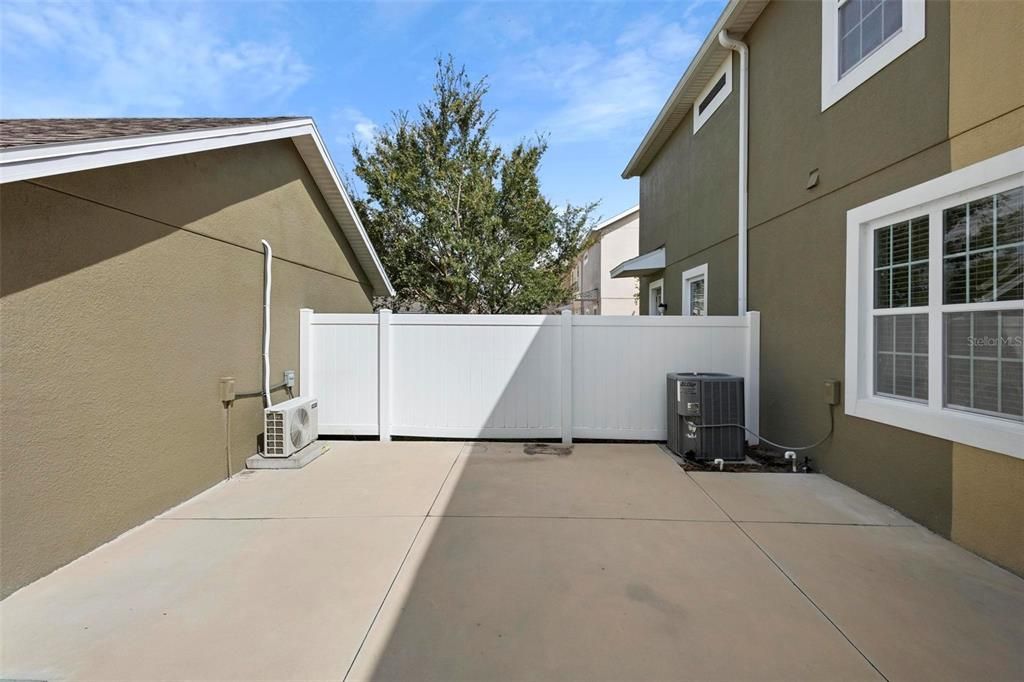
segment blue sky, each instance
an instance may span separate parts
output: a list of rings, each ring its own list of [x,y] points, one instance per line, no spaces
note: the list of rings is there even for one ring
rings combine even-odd
[[[297,2],[53,3],[4,0],[0,7],[0,113],[5,117],[99,116],[253,116],[297,114],[314,116],[336,163],[347,172],[351,167],[351,141],[368,137],[397,110],[411,110],[429,96],[436,56],[451,53],[475,77],[487,76],[491,87],[487,104],[499,111],[493,135],[505,145],[542,132],[551,144],[541,170],[543,191],[556,203],[602,201],[597,213],[609,217],[637,203],[637,180],[623,181],[619,174],[724,5],[724,0],[689,0],[685,2]]]

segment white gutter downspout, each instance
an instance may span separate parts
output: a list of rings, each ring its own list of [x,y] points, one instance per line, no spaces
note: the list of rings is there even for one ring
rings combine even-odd
[[[268,408],[273,405],[270,390],[270,315],[272,276],[271,268],[273,255],[271,245],[265,240],[260,240],[264,250],[264,286],[263,309],[262,350],[262,388],[264,407]]]
[[[738,289],[737,314],[742,316],[747,314],[747,284],[748,248],[747,244],[748,218],[748,72],[749,56],[748,47],[744,42],[731,38],[726,29],[721,29],[718,38],[722,46],[738,53],[740,58],[739,89],[739,122],[738,205]]]

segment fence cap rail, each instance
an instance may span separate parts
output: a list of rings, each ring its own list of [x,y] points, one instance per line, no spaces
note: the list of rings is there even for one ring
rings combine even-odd
[[[753,312],[745,316],[614,316],[569,315],[573,326],[597,327],[748,327],[757,317],[757,313]],[[391,313],[390,324],[394,326],[559,326],[563,315],[500,315]],[[311,323],[317,325],[376,325],[379,321],[378,313],[317,313],[310,310],[311,314]]]

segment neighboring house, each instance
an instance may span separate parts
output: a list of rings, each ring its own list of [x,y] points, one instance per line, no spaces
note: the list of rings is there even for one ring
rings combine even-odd
[[[588,236],[588,246],[579,257],[571,273],[572,285],[576,293],[570,309],[576,314],[597,315],[636,315],[639,311],[637,295],[637,285],[635,280],[612,279],[611,267],[638,254],[639,224],[639,206],[636,206],[597,225]]]
[[[274,250],[271,331],[271,380],[278,385],[285,369],[298,370],[299,308],[342,312],[371,312],[373,297],[388,295],[392,290],[310,118],[281,119],[165,119],[9,120],[0,122],[0,233],[2,276],[0,290],[2,505],[2,595],[12,592],[241,469],[263,431],[261,398],[239,398],[228,413],[218,397],[219,378],[235,377],[238,392],[258,391],[261,383],[261,334],[264,257],[260,239],[268,239]]]
[[[1024,574],[1024,425],[1021,332],[1024,291],[1024,40],[1024,3],[914,0],[786,2],[731,0],[623,172],[623,178],[640,177],[640,256],[617,268],[617,274],[640,277],[642,313],[660,296],[671,315],[699,311],[726,316],[757,309],[762,314],[760,419],[764,436],[785,443],[812,443],[830,427],[822,381],[844,378],[844,399],[835,409],[834,437],[812,452],[812,465],[1009,569]],[[749,48],[748,111],[743,113],[743,47],[729,38],[742,40]],[[750,142],[740,143],[747,120]]]

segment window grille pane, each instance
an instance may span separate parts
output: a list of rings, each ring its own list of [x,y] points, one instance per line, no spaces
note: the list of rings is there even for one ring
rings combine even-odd
[[[948,406],[954,406],[969,407],[971,394],[970,375],[970,363],[969,359],[950,358],[946,366],[946,400]]]
[[[971,319],[971,313],[951,313],[946,315],[946,352],[951,356],[966,356],[970,355]]]
[[[839,8],[840,35],[844,36],[861,21],[861,0],[849,0]]]
[[[994,288],[993,274],[994,275],[992,251],[986,251],[978,253],[971,253],[969,263],[969,277],[970,281],[969,302],[985,302],[993,300]]]
[[[1024,188],[1017,188],[1010,191],[999,194],[996,200],[997,228],[997,245],[1004,246],[1024,241]]]
[[[1003,379],[1000,389],[1000,399],[1003,412],[1013,415],[1021,415],[1024,411],[1022,407],[1022,394],[1024,394],[1024,363],[1004,360],[1002,364],[1002,373]],[[1018,380],[1011,380],[1016,376]]]
[[[926,401],[928,397],[928,359],[915,354],[914,359],[913,398]]]
[[[913,371],[914,367],[912,354],[895,354],[894,388],[893,393],[898,396],[913,397]]]
[[[1024,299],[1024,244],[1016,247],[1002,248],[997,250],[997,262],[996,266],[997,278],[997,300],[1001,301],[1018,300]]]
[[[883,24],[881,2],[878,0],[866,0],[864,10],[864,16],[861,27],[862,37],[861,55],[865,56],[869,54],[883,42]],[[875,5],[875,7],[869,10],[868,5]]]
[[[976,358],[973,363],[972,389],[973,397],[972,406],[976,409],[991,412],[999,412],[998,379],[998,373],[999,365],[998,361],[988,360],[980,360]]]
[[[874,236],[874,259],[875,267],[874,296],[876,309],[928,305],[928,260],[929,246],[928,242],[929,222],[927,215],[876,229]]]
[[[877,394],[894,395],[894,378],[893,369],[894,356],[891,354],[880,354],[877,356],[875,388]]]
[[[945,314],[945,404],[949,407],[985,413],[1024,422],[1021,399],[1024,388],[1024,365],[1021,361],[1022,345],[1021,331],[1024,326],[1024,311],[1018,310],[982,311]]]
[[[1024,359],[1024,314],[1019,313],[1013,314],[1011,310],[1001,315],[1001,327],[1000,332],[1006,342],[1002,344],[1002,359],[1007,360],[1014,360],[1019,361]]]
[[[913,261],[927,260],[929,251],[928,234],[929,222],[927,216],[914,219],[911,223],[911,257]]]
[[[885,0],[883,11],[884,13],[884,33],[886,39],[898,32],[902,26],[902,0]]]
[[[896,34],[902,26],[902,0],[848,0],[838,9],[840,47],[839,58],[839,74],[844,74],[870,54],[889,38]]]
[[[928,390],[928,314],[915,314],[911,315],[880,315],[875,317],[875,394],[926,401]]]
[[[886,226],[875,230],[875,267],[884,267],[890,265],[891,233],[891,227]]]
[[[1020,187],[1008,191],[944,210],[944,251],[947,256],[944,260],[944,302],[948,304],[1019,300],[1024,299],[1024,188]],[[967,258],[958,255],[967,252]]]
[[[966,251],[967,218],[966,205],[963,205],[944,210],[944,253],[948,255],[960,253]]]
[[[860,27],[857,26],[847,34],[841,38],[840,55],[840,73],[845,73],[857,63],[860,59]]]
[[[967,294],[967,279],[966,260],[965,256],[944,259],[944,304],[950,304],[965,303]]]
[[[895,316],[894,325],[894,350],[898,353],[912,353],[914,346],[914,331],[913,316],[907,315]]]
[[[910,306],[923,306],[928,304],[928,262],[915,264],[911,268],[911,295]]]
[[[689,286],[690,306],[690,314],[700,316],[705,314],[704,291],[705,283],[704,279],[698,279],[690,282]]]
[[[892,268],[892,280],[891,284],[892,292],[892,307],[907,307],[909,304],[909,268],[905,266]]]
[[[893,329],[895,316],[888,315],[876,317],[876,348],[880,351],[893,351]]]
[[[969,238],[970,250],[974,250],[993,247],[993,231],[994,197],[990,197],[983,200],[970,203],[968,212]]]
[[[892,265],[903,264],[909,262],[910,247],[910,238],[909,223],[900,223],[892,226]]]
[[[890,277],[891,271],[887,269],[876,271],[875,292],[875,308],[887,308],[891,307],[891,302]]]

